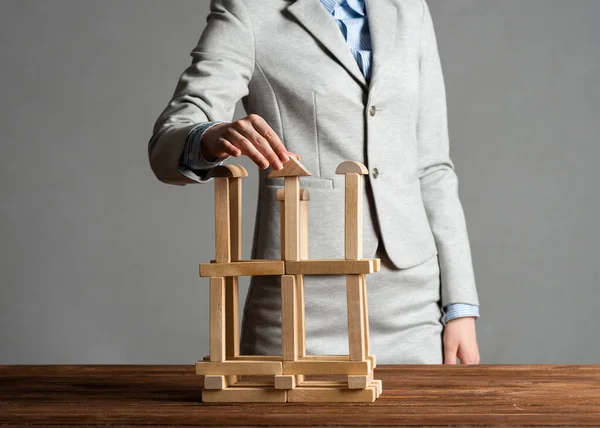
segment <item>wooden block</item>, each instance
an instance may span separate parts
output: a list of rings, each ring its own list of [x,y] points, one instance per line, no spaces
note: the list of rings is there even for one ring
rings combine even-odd
[[[332,388],[347,389],[347,381],[325,380],[305,380],[302,385],[304,387],[325,387]]]
[[[370,337],[369,330],[368,305],[368,299],[366,283],[366,275],[360,275],[361,286],[363,290],[363,305],[364,319],[363,317],[364,325],[363,329],[364,337],[366,354],[368,359],[370,352]],[[372,362],[373,369],[375,366],[374,359]]]
[[[210,169],[207,175],[208,178],[227,178],[244,177],[248,176],[247,170],[243,166],[239,165],[220,165]]]
[[[306,339],[305,316],[304,282],[304,278],[303,275],[295,275],[296,301],[296,309],[297,349],[298,357],[302,357],[306,355]]]
[[[196,364],[196,374],[201,375],[249,375],[282,375],[282,363],[278,361],[234,361],[212,362],[198,361]]]
[[[306,355],[306,339],[305,316],[304,282],[303,275],[295,275],[296,282],[297,306],[296,314],[297,316],[297,326],[298,354],[300,357]],[[299,247],[300,255],[300,259],[307,260],[309,256],[308,251],[308,200],[301,200],[299,209],[300,215],[300,242]]]
[[[377,398],[377,387],[372,385],[365,389],[352,389],[324,386],[303,386],[287,391],[287,402],[311,402],[315,403],[334,402],[374,402]]]
[[[231,178],[229,181],[229,197],[230,219],[230,238],[231,242],[230,246],[231,252],[231,261],[239,261],[242,257],[242,185],[241,178]]]
[[[368,387],[373,381],[373,372],[371,372],[367,375],[348,375],[348,389],[364,389]]]
[[[276,361],[282,362],[282,357],[280,356],[264,355],[239,355],[231,359],[237,361]]]
[[[283,275],[281,279],[282,321],[281,319],[282,349],[282,353],[283,361],[295,361],[298,357],[297,319],[296,312],[297,307],[296,298],[296,286],[294,276],[288,275]]]
[[[310,196],[309,191],[307,188],[300,188],[300,201],[308,201],[310,200]],[[276,195],[277,202],[278,201],[283,202],[285,198],[285,193],[284,189],[278,189]]]
[[[280,203],[280,247],[281,259],[284,260],[286,259],[286,254],[285,252],[286,248],[285,225],[285,204],[283,200]]]
[[[306,376],[311,375],[368,375],[372,370],[370,360],[360,361],[329,361],[307,360],[302,359],[294,362],[284,361],[283,364],[283,374],[301,374]]]
[[[299,234],[300,258],[308,258],[308,209],[307,201],[309,200],[309,194],[308,189],[302,188],[299,193],[300,202],[299,205]],[[286,241],[285,228],[286,223],[285,216],[285,189],[279,189],[277,192],[277,200],[281,202],[280,205],[280,246],[281,258],[282,260],[286,259],[285,249],[287,240]],[[303,252],[302,248],[304,244],[306,246]],[[301,257],[304,253],[305,257]],[[304,215],[305,220],[302,219]]]
[[[349,361],[349,355],[307,355],[300,358],[298,360],[307,361]]]
[[[382,385],[382,381],[378,379],[374,379],[372,382],[372,385],[376,386],[378,394],[378,396],[382,394],[383,390]]]
[[[279,376],[275,376],[274,385],[275,389],[282,389],[286,390],[293,389],[297,386],[297,376],[291,375],[277,375]]]
[[[240,347],[239,340],[239,288],[238,277],[227,277],[225,280],[225,311],[226,315],[225,319],[226,339],[226,356],[228,360],[238,355]]]
[[[285,231],[284,235],[285,255],[285,260],[299,260],[299,246],[300,242],[299,235],[300,228],[299,227],[299,181],[298,177],[285,177],[285,181],[284,185],[285,189],[285,198],[284,202],[285,210],[285,226],[284,224]]]
[[[366,359],[370,360],[371,362],[371,366],[373,369],[377,366],[376,361],[376,356],[374,355],[368,355]]]
[[[337,168],[335,172],[337,174],[359,174],[364,175],[368,174],[368,170],[364,164],[358,162],[352,161],[345,161],[340,163]]]
[[[363,179],[362,175],[356,174],[347,174],[345,177],[345,258],[351,260],[357,260],[362,258],[363,249],[362,228],[363,218],[362,220],[363,197]]]
[[[300,161],[290,156],[289,160],[284,164],[282,169],[278,171],[274,169],[268,176],[269,178],[286,177],[310,176],[312,175]]]
[[[231,386],[240,387],[255,387],[270,388],[274,388],[274,382],[270,382],[261,380],[242,380],[237,383],[237,384]],[[273,378],[274,380],[274,375]]]
[[[221,362],[225,360],[226,354],[225,321],[225,280],[221,277],[214,277],[210,279],[210,300],[209,304],[210,320],[210,358],[211,362]]]
[[[230,221],[229,217],[230,213],[229,204],[229,183],[227,178],[215,178],[214,195],[215,232],[216,260],[217,263],[227,263],[231,261],[230,232]]]
[[[274,403],[285,403],[287,400],[287,390],[279,390],[272,387],[248,387],[232,386],[222,390],[202,390],[202,401],[206,403],[261,403],[265,402]]]
[[[221,390],[226,388],[230,385],[228,377],[221,375],[209,375],[204,377],[204,388],[211,390]]]
[[[303,274],[304,275],[340,275],[363,274],[369,274],[379,271],[379,259],[372,259],[353,260],[342,260],[338,259],[326,260],[285,260],[285,270],[286,274],[291,275]]]
[[[308,228],[308,201],[300,201],[299,210],[300,223],[299,224],[299,232],[300,260],[309,260]]]
[[[239,286],[237,277],[227,277],[226,280],[226,334],[226,355],[228,359],[239,354]],[[238,177],[229,179],[230,214],[230,238],[231,262],[242,260],[242,185],[241,178]]]
[[[219,276],[223,277],[236,276],[257,276],[280,275],[285,274],[285,265],[283,261],[279,260],[249,260],[247,261],[241,261],[225,263],[211,263],[199,265],[199,273],[201,277],[210,277]]]
[[[347,306],[348,331],[349,345],[349,355],[351,361],[364,361],[368,355],[365,344],[365,334],[364,329],[365,325],[364,314],[364,307],[363,288],[361,279],[361,275],[346,275]]]

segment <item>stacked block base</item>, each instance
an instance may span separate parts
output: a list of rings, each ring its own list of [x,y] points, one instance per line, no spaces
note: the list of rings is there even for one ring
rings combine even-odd
[[[284,361],[278,356],[239,356],[223,362],[200,361],[196,362],[196,373],[204,377],[204,387],[202,391],[202,401],[208,403],[283,402],[374,402],[382,392],[382,381],[373,378],[373,371],[375,367],[375,359],[373,355],[362,361],[350,361],[347,355],[339,356],[305,356],[291,362]],[[311,379],[317,376],[335,376],[344,380]]]

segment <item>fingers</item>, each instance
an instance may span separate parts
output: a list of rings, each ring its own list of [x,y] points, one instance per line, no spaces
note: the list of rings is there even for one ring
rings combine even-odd
[[[248,118],[256,132],[262,137],[277,157],[280,162],[287,162],[289,159],[288,153],[283,143],[279,137],[275,132],[261,116],[254,114],[250,114]]]
[[[218,152],[228,154],[234,156],[246,155],[261,168],[265,169],[271,166],[276,170],[283,169],[283,163],[287,162],[291,156],[301,159],[298,155],[287,151],[279,137],[261,116],[255,114],[251,114],[245,118],[230,123],[226,130],[222,133],[216,143]]]
[[[225,154],[237,157],[241,155],[241,150],[233,145],[233,144],[221,136],[218,140],[218,149]]]
[[[461,364],[480,364],[480,357],[478,349],[476,343],[475,346],[470,345],[461,346],[458,351],[457,355],[460,360]]]
[[[456,365],[457,363],[458,342],[450,341],[444,341],[444,364]]]
[[[232,127],[227,132],[227,138],[235,147],[239,148],[242,153],[249,157],[253,161],[261,168],[264,169],[268,168],[270,163],[246,137]]]
[[[246,137],[262,155],[275,170],[280,170],[283,166],[279,156],[271,145],[269,141],[260,134],[254,127],[252,122],[245,121],[239,125],[241,129],[236,129]]]

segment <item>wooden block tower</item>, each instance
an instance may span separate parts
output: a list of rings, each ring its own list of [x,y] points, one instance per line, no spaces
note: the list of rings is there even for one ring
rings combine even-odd
[[[281,170],[272,172],[269,176],[284,178],[284,188],[276,192],[281,210],[281,260],[241,260],[241,179],[248,175],[244,167],[233,165],[214,168],[210,175],[215,181],[215,225],[216,257],[213,263],[200,265],[200,277],[210,277],[210,359],[196,362],[196,373],[204,376],[203,402],[374,402],[382,392],[382,382],[374,379],[375,357],[370,354],[366,275],[379,271],[380,259],[362,259],[362,221],[363,175],[368,173],[365,166],[353,161],[341,162],[335,173],[345,175],[345,258],[332,260],[308,260],[308,190],[300,187],[300,177],[312,175],[297,159],[291,157]],[[239,354],[238,307],[238,276],[281,275],[281,356],[248,356]],[[307,355],[304,306],[304,275],[345,275],[347,294],[349,355]],[[343,380],[310,379],[318,376],[343,376]],[[258,381],[245,378],[261,377]]]

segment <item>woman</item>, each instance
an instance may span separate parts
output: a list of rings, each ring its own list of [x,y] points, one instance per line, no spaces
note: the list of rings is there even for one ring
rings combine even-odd
[[[260,168],[258,204],[252,258],[279,258],[279,214],[275,196],[282,183],[267,176],[270,169],[280,169],[292,151],[314,175],[300,179],[302,187],[310,188],[309,235],[310,258],[340,258],[343,254],[343,177],[334,175],[336,166],[344,160],[360,161],[369,167],[363,220],[364,257],[382,258],[381,272],[367,277],[372,350],[380,363],[457,363],[479,364],[475,327],[479,304],[463,210],[458,195],[458,180],[449,157],[445,89],[432,19],[425,0],[212,0],[206,26],[192,55],[192,65],[182,74],[172,99],[157,120],[149,146],[150,165],[159,180],[178,185],[206,181],[207,171],[230,156],[248,155]],[[345,291],[343,277],[305,277],[307,354],[347,354]],[[277,277],[257,277],[252,280],[244,310],[241,344],[243,354],[280,354],[280,297]],[[231,123],[237,101],[241,100],[249,116]]]

